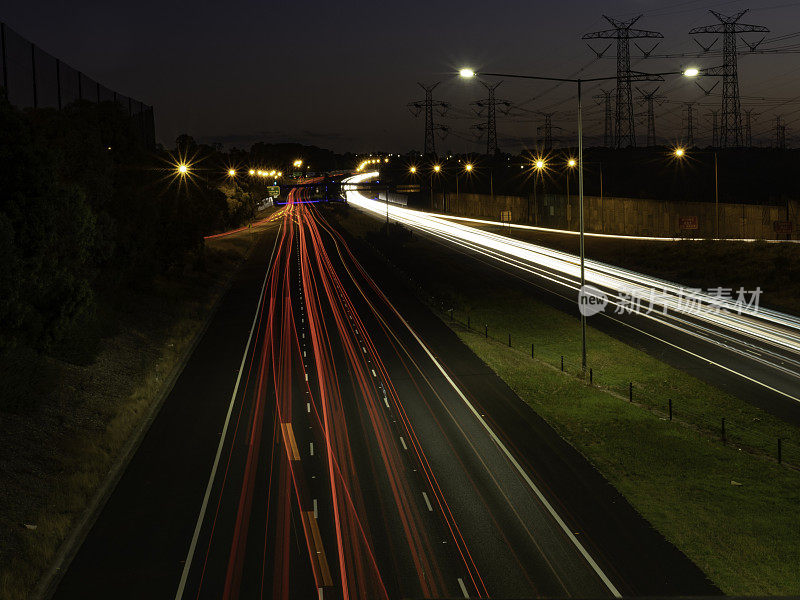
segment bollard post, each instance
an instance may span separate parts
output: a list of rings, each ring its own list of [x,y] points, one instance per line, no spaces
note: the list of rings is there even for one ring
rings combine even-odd
[[[632,382],[629,382],[629,402],[632,402],[633,398],[633,386]]]
[[[589,370],[589,382],[591,386],[593,383],[593,370],[591,367]]]
[[[722,440],[723,444],[726,444],[726,435],[725,418],[723,417],[721,421],[721,428]]]
[[[534,345],[532,342],[531,347],[531,357],[533,360],[534,356]]]
[[[508,347],[511,347],[511,335],[509,332],[508,337]]]
[[[485,338],[488,339],[488,324],[485,324]]]
[[[468,314],[467,319],[467,323],[468,329],[471,329],[470,321],[470,317]]]
[[[672,409],[672,399],[669,399],[669,420],[672,421],[673,412]]]
[[[782,462],[782,440],[781,438],[777,438],[777,459],[779,464],[783,463]]]
[[[565,356],[561,355],[561,370],[563,373],[564,369],[564,357]]]

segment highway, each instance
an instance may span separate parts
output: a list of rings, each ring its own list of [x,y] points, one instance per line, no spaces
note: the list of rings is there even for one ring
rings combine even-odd
[[[62,580],[55,598],[511,598],[718,594],[692,563],[654,531],[574,449],[565,443],[380,264],[333,229],[303,191],[292,191],[272,247],[262,245],[226,298],[143,443]]]
[[[738,302],[737,289],[714,295],[707,291],[691,290],[673,283],[596,261],[585,260],[585,282],[604,295],[608,305],[604,311],[589,318],[592,325],[613,333],[617,337],[653,349],[673,364],[690,371],[793,424],[800,424],[800,319],[752,304],[752,295],[744,294],[744,302]],[[452,220],[446,216],[428,213],[390,204],[388,208],[391,219],[413,228],[423,234],[524,281],[558,299],[560,307],[577,314],[580,267],[579,256],[510,238],[464,224],[468,219]],[[375,178],[376,173],[365,173],[349,179],[352,188],[346,192],[348,204],[382,217],[386,214],[387,204],[359,192],[355,184]]]

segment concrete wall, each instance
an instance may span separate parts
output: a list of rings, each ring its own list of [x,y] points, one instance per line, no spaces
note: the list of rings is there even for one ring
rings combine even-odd
[[[715,204],[695,202],[666,202],[643,199],[585,196],[586,232],[663,237],[694,237],[707,238],[715,236]],[[538,194],[536,199],[531,196],[508,196],[460,193],[458,197],[452,193],[440,194],[434,196],[433,211],[498,221],[501,211],[511,210],[512,222],[559,229],[578,230],[578,198],[572,194],[568,199],[565,195]],[[792,239],[798,235],[797,218],[800,207],[798,201],[792,199],[784,206],[771,206],[719,203],[719,236],[731,238],[788,239],[785,233],[775,234],[774,221],[791,221],[793,229]],[[681,231],[680,218],[696,217],[698,229]]]

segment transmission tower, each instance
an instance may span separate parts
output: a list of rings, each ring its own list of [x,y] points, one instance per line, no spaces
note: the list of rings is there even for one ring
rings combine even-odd
[[[435,143],[435,134],[438,130],[443,136],[447,131],[447,127],[443,125],[435,123],[434,116],[434,109],[438,110],[440,116],[444,116],[449,104],[445,102],[433,100],[433,90],[440,84],[438,82],[430,86],[426,86],[421,83],[417,83],[425,92],[425,101],[415,101],[408,104],[408,107],[414,116],[418,116],[423,109],[425,113],[425,124],[424,157],[436,156]]]
[[[496,98],[495,90],[502,82],[502,81],[492,86],[483,81],[479,82],[488,90],[488,97],[471,103],[478,108],[477,115],[483,115],[485,110],[487,119],[485,124],[480,124],[477,129],[486,131],[487,139],[487,155],[493,155],[499,152],[497,141],[496,120],[496,110],[499,105],[501,111],[506,115],[509,111],[511,104],[509,101]]]
[[[719,122],[718,124],[719,110],[715,111],[711,111],[712,119],[712,147],[716,148],[719,147]]]
[[[604,107],[604,146],[609,147],[613,146],[614,142],[612,111],[611,91],[601,90],[601,95],[594,96],[595,101],[599,104],[602,102]]]
[[[752,137],[752,119],[760,114],[758,113],[754,113],[752,109],[745,109],[745,145],[749,148],[753,148]]]
[[[542,152],[547,153],[551,151],[553,147],[552,124],[552,117],[554,113],[541,113],[545,120],[543,125],[537,127],[537,133],[539,137],[538,142]]]
[[[690,148],[694,147],[694,103],[688,101],[686,104],[687,115],[686,124],[686,146]]]
[[[638,88],[636,88],[640,95],[640,102],[645,103],[647,107],[647,147],[651,147],[656,146],[655,123],[654,108],[654,104],[657,100],[660,104],[665,98],[664,96],[658,96],[657,93],[660,86],[649,92],[645,92]]]
[[[718,24],[693,28],[688,32],[692,35],[714,33],[723,35],[723,66],[708,70],[708,74],[723,76],[722,113],[722,121],[719,131],[719,146],[724,147],[740,147],[742,143],[742,129],[737,60],[737,34],[752,32],[769,32],[768,28],[762,26],[739,23],[739,21],[749,10],[745,9],[732,16],[726,16],[714,11],[708,11],[718,19]],[[709,45],[702,48],[710,50],[718,38]],[[747,44],[753,51],[760,42],[753,45]]]
[[[776,145],[778,149],[785,150],[786,148],[786,125],[783,121],[782,116],[777,116],[776,121]]]
[[[641,38],[663,38],[662,33],[646,30],[632,29],[633,25],[640,19],[642,15],[626,21],[617,20],[604,15],[603,17],[612,25],[612,29],[585,34],[581,39],[615,39],[617,43],[616,53],[617,63],[615,127],[615,146],[619,148],[636,145],[632,90],[631,86],[632,74],[630,67],[630,40]]]

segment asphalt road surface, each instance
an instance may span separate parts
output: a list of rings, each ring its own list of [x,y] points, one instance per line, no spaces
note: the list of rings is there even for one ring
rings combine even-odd
[[[647,524],[608,483],[483,364],[370,253],[332,229],[315,206],[294,192],[273,243],[265,236],[236,279],[140,447],[56,591],[55,598],[503,598],[718,594],[697,568]]]

